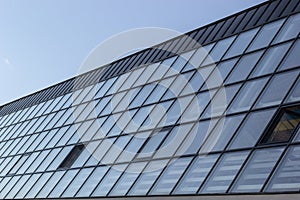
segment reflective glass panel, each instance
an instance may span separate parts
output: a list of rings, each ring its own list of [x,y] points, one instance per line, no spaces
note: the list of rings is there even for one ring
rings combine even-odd
[[[107,171],[108,169],[109,168],[105,166],[103,167],[97,167],[92,173],[86,180],[84,184],[77,193],[76,196],[77,197],[85,197],[90,196],[90,195],[99,182],[103,177]]]
[[[257,108],[258,108],[275,105],[280,104],[292,85],[296,79],[298,74],[298,72],[292,71],[293,72],[282,73],[284,74],[279,74],[273,77],[266,88],[263,92],[255,106]],[[280,91],[282,92],[277,92]]]
[[[251,30],[240,34],[234,42],[232,46],[230,48],[226,54],[224,58],[228,58],[242,54],[252,40],[255,35],[258,31],[258,28]]]
[[[269,182],[267,187],[264,191],[270,192],[297,191],[298,193],[300,186],[300,146],[291,146],[281,162],[277,168],[274,174]]]
[[[106,196],[109,191],[111,190],[115,183],[118,179],[122,173],[125,169],[127,165],[127,164],[125,165],[115,165],[114,167],[110,168],[109,172],[105,175],[101,182],[97,187],[93,193],[92,196]]]
[[[300,99],[300,78],[298,77],[297,83],[295,85],[288,96],[289,97],[285,100],[288,102],[292,102],[299,101]]]
[[[200,151],[200,153],[207,152],[220,151],[224,150],[224,149],[232,137],[238,127],[243,119],[245,115],[239,115],[235,116],[227,117],[224,119],[220,119],[214,130],[211,132],[208,138],[203,146]]]
[[[246,165],[239,176],[230,192],[248,193],[246,192],[260,192],[260,191],[275,165],[284,149],[281,147],[279,148],[269,148],[255,151]]]
[[[243,56],[234,68],[230,75],[229,76],[227,80],[226,78],[226,83],[231,83],[241,81],[246,79],[258,61],[261,56],[263,52],[262,51],[258,51],[260,52],[257,52]]]
[[[213,154],[211,155],[205,156],[201,156],[197,157],[189,167],[185,173],[183,177],[176,188],[175,189],[173,193],[176,194],[195,194],[198,190],[201,185],[215,163],[219,156],[219,154]]]
[[[250,109],[267,82],[268,78],[264,78],[260,79],[247,82],[246,83],[239,92],[237,96],[236,96],[227,113],[241,112],[242,111],[250,110]]]
[[[154,182],[161,173],[166,166],[168,162],[168,160],[158,160],[156,161],[151,161],[144,170],[144,172],[140,175],[138,179],[135,183],[131,189],[128,194],[129,196],[142,195],[146,195]]]
[[[296,14],[296,15],[291,16],[286,22],[280,32],[277,36],[274,42],[276,43],[291,39],[295,37],[299,34],[300,20],[300,14]]]
[[[237,132],[235,137],[232,142],[229,148],[232,149],[247,147],[253,147],[257,142],[271,118],[272,118],[276,110],[272,109],[271,110],[267,110],[255,112],[251,113],[242,124],[242,125]]]
[[[280,67],[278,68],[281,70],[288,69],[296,67],[298,67],[300,62],[299,56],[300,46],[300,40],[297,40],[297,41],[293,46],[291,50],[289,51],[287,56],[284,60]]]
[[[280,20],[263,26],[248,49],[247,48],[247,52],[264,47],[268,45],[272,40],[275,35],[281,26],[283,24],[284,20]]]
[[[190,162],[192,158],[178,158],[180,159],[175,159],[171,161],[171,162],[160,177],[152,189],[149,194],[151,195],[168,194],[170,193],[177,182],[182,175],[185,170]]]
[[[269,48],[263,56],[262,58],[257,65],[251,75],[251,77],[254,77],[263,75],[267,74],[272,73],[276,70],[279,64],[285,55],[289,48],[291,44],[291,42],[287,43]]]
[[[202,187],[200,191],[200,193],[225,193],[233,180],[237,174],[248,155],[249,153],[248,151],[244,151],[242,152],[236,152],[224,154],[218,164],[210,175],[208,179]]]
[[[127,193],[131,186],[140,174],[141,172],[144,168],[147,163],[145,162],[141,162],[137,163],[134,163],[130,164],[116,184],[115,184],[113,188],[109,194],[109,196],[123,196]]]

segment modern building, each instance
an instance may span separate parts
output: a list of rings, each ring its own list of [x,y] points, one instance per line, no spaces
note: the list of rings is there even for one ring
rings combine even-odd
[[[300,0],[275,0],[265,2],[160,44],[128,56],[102,67],[17,100],[0,107],[0,199],[111,199],[293,199],[300,199],[300,65],[300,42],[299,38],[300,24]]]

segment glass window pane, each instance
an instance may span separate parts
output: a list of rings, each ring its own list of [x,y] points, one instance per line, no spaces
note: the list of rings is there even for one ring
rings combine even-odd
[[[247,48],[247,52],[264,47],[268,45],[272,40],[275,35],[280,28],[284,21],[285,20],[279,20],[274,22],[263,26],[248,49]]]
[[[285,55],[289,48],[291,44],[291,42],[287,43],[269,48],[263,56],[262,58],[257,65],[251,75],[251,77],[254,77],[272,73],[276,70],[279,64]]]
[[[212,97],[213,97],[216,91],[217,90],[213,90],[211,91],[210,91],[198,93],[196,97],[192,100],[190,104],[186,109],[181,116],[181,122],[188,122],[198,120]]]
[[[189,62],[185,67],[183,70],[183,72],[194,69],[198,69],[203,60],[204,60],[212,48],[215,44],[216,43],[212,43],[212,44],[207,45],[199,48],[194,54],[189,61]]]
[[[277,36],[274,42],[276,43],[291,39],[295,37],[299,34],[300,20],[300,14],[296,14],[296,15],[291,16],[284,25],[280,32]]]
[[[211,154],[213,155],[204,156],[200,156],[196,158],[185,173],[183,177],[175,189],[173,193],[176,194],[194,194],[198,191],[199,187],[200,187],[215,163],[219,156],[219,154]]]
[[[248,151],[245,151],[241,152],[236,152],[224,154],[218,164],[215,168],[212,174],[211,173],[208,179],[202,188],[201,187],[200,193],[225,193],[246,159],[249,153]]]
[[[168,87],[169,87],[173,80],[172,78],[167,78],[169,79],[165,79],[161,81],[161,82],[157,84],[155,88],[147,99],[145,103],[146,104],[152,104],[150,103],[158,102],[166,91]]]
[[[31,189],[29,187],[30,191],[26,194],[26,198],[34,198],[43,186],[46,183],[53,173],[43,173],[41,177],[36,181],[34,185]]]
[[[111,147],[109,150],[101,160],[101,163],[104,164],[109,164],[114,162],[115,160],[120,154],[124,149],[127,144],[130,140],[132,136],[121,136],[123,137],[118,137],[118,138],[115,142]]]
[[[164,100],[178,97],[181,92],[188,82],[193,74],[193,72],[189,72],[185,73],[176,77],[176,78],[170,86],[171,87],[168,87],[167,91],[164,95],[161,100]]]
[[[236,84],[234,85],[228,86],[223,88],[223,87],[219,89],[217,93],[213,98],[209,105],[206,109],[204,113],[201,117],[202,119],[207,118],[209,118],[221,115],[226,111],[227,107],[230,103],[237,92],[241,85],[242,84]]]
[[[156,161],[151,161],[147,166],[141,175],[135,183],[131,189],[128,194],[130,196],[142,195],[146,195],[149,190],[154,182],[161,173],[162,171],[166,166],[168,162],[168,160],[158,160]]]
[[[300,187],[300,146],[298,145],[299,146],[294,146],[290,147],[287,153],[277,168],[266,189],[267,192],[280,192],[293,191],[298,192]]]
[[[129,166],[123,174],[122,176],[114,186],[110,193],[109,192],[109,196],[125,196],[131,186],[137,178],[146,165],[148,163],[144,162],[141,162],[137,163],[133,163],[129,165]]]
[[[77,193],[76,196],[77,197],[86,197],[90,196],[90,195],[99,182],[103,177],[107,171],[108,169],[109,168],[105,166],[103,167],[97,167],[90,176],[89,176],[84,184]]]
[[[119,157],[116,162],[128,162],[132,161],[132,160],[136,155],[141,147],[142,147],[149,136],[151,132],[150,131],[146,131],[148,132],[138,133],[136,134],[127,146],[125,150],[123,151]]]
[[[169,70],[164,77],[166,77],[180,73],[181,71],[185,66],[192,55],[193,55],[194,51],[191,51],[184,53],[178,56],[176,60],[171,66]]]
[[[181,119],[180,117],[187,107],[191,101],[194,95],[190,95],[192,96],[181,97],[183,98],[177,98],[171,107],[166,113],[166,114],[162,120],[161,121],[159,125],[160,126],[162,127],[171,125],[176,124],[177,120],[181,121]],[[191,102],[194,103],[194,101]],[[196,101],[195,103],[197,103]]]
[[[16,198],[20,199],[24,199],[26,194],[37,181],[42,174],[33,174],[28,180],[24,186],[23,185],[22,189],[19,189],[19,191],[15,197]]]
[[[207,152],[219,151],[223,151],[226,146],[232,137],[238,127],[243,119],[245,115],[236,115],[238,116],[227,117],[223,119],[220,119],[217,125],[213,131],[210,134],[208,138],[203,146],[200,151],[200,153]]]
[[[238,59],[232,59],[230,60],[229,60],[219,63],[214,70],[210,75],[207,80],[206,79],[204,86],[200,89],[202,90],[206,89],[210,89],[224,85],[224,81],[232,69],[235,65]]]
[[[56,170],[64,160],[69,154],[73,148],[73,146],[66,146],[68,147],[64,147],[56,157],[54,160],[47,169],[48,170]]]
[[[263,78],[257,80],[246,82],[246,83],[235,98],[228,111],[227,112],[227,113],[231,113],[245,111],[250,110],[250,109],[267,82],[268,78]]]
[[[116,77],[114,78],[109,79],[103,82],[105,83],[102,86],[101,82],[99,85],[98,83],[99,89],[96,94],[94,98],[100,98],[104,96],[107,91],[112,85],[116,79]]]
[[[297,77],[298,73],[299,72],[291,71],[293,72],[289,72],[277,75],[272,78],[267,87],[263,92],[255,106],[257,108],[258,108],[280,104],[284,98]],[[282,92],[277,92],[280,91]]]
[[[231,191],[232,192],[246,193],[249,192],[260,192],[260,191],[270,174],[276,163],[283,151],[283,147],[279,147],[281,148],[271,148],[259,150],[255,151],[246,165],[242,171],[240,175],[236,181]]]
[[[242,124],[242,125],[237,132],[235,137],[232,142],[229,148],[230,149],[242,148],[247,147],[253,147],[257,142],[264,130],[268,124],[268,123],[273,116],[276,110],[272,109],[271,110],[267,110],[255,112],[251,113]]]
[[[76,175],[74,179],[64,192],[62,195],[62,197],[74,197],[78,190],[79,189],[90,174],[92,172],[93,168],[85,168],[81,170],[80,171],[77,175]]]
[[[235,66],[233,70],[229,76],[226,80],[226,83],[231,83],[241,81],[246,79],[249,75],[252,70],[258,61],[261,56],[263,52],[264,51],[260,51],[258,52],[257,52],[243,56],[239,61],[237,65]]]
[[[58,171],[54,173],[51,177],[46,183],[40,191],[36,197],[39,198],[46,198],[48,195],[63,176],[65,172],[66,171]],[[43,178],[42,176],[41,178]]]
[[[150,84],[145,86],[140,90],[140,91],[136,97],[135,97],[131,103],[130,102],[129,108],[133,108],[141,106],[143,103],[147,98],[154,88],[155,86],[154,84]]]
[[[180,125],[175,127],[174,127],[170,133],[168,135],[161,146],[160,146],[158,151],[157,151],[153,157],[154,159],[159,158],[167,157],[171,157],[181,145],[186,136],[189,132],[193,125],[193,123],[189,124]]]
[[[93,196],[106,196],[107,194],[111,189],[122,173],[125,169],[127,165],[127,164],[125,165],[119,165],[112,167],[102,180],[101,182],[95,190],[92,195]],[[116,170],[115,168],[116,166]]]
[[[296,67],[298,67],[300,62],[299,56],[300,46],[300,40],[297,40],[297,41],[293,46],[289,52],[286,58],[285,58],[283,62],[279,68],[281,70],[288,69]]]
[[[186,169],[192,158],[178,158],[180,159],[175,159],[171,161],[171,162],[163,173],[158,180],[152,189],[149,194],[152,195],[156,195],[169,194],[172,190],[175,185]]]
[[[113,144],[116,139],[117,138],[111,138],[103,140],[97,148],[92,154],[92,155],[89,159],[86,164],[87,166],[96,165],[98,164],[100,160],[104,157],[106,153]]]
[[[26,182],[29,179],[30,175],[25,175],[23,176],[19,179],[17,183],[13,184],[10,191],[5,197],[7,199],[13,199],[13,198]]]
[[[8,182],[2,189],[1,191],[1,195],[0,197],[5,197],[14,186],[21,177],[22,176],[13,176]]]
[[[79,170],[71,170],[67,171],[64,175],[59,181],[56,185],[56,186],[52,191],[48,197],[52,198],[56,198],[60,197],[62,193],[65,189],[70,183],[74,178]]]
[[[228,48],[231,44],[235,38],[235,36],[229,38],[221,40],[217,43],[209,54],[201,65],[203,66],[209,64],[216,62],[218,62],[227,50]]]
[[[203,143],[211,131],[214,127],[218,120],[216,119],[213,119],[209,120],[201,121],[197,123],[196,124],[188,134],[184,141],[180,146],[176,153],[177,156],[192,154],[193,154],[197,153],[202,146]]]
[[[144,159],[149,158],[155,153],[157,149],[160,145],[166,136],[170,131],[171,130],[162,130],[158,132],[154,132],[151,136],[152,137],[147,138],[146,142],[140,150],[137,155],[136,159]]]
[[[297,83],[295,85],[288,96],[288,99],[287,97],[286,102],[295,102],[300,100],[300,78],[298,77]]]
[[[272,125],[272,127],[263,138],[260,144],[278,143],[281,142],[288,142],[293,135],[294,131],[297,127],[300,121],[300,106],[292,106],[294,107],[290,107],[282,109],[279,114],[274,121]]]
[[[138,78],[139,78],[141,74],[144,70],[146,68],[139,68],[139,69],[129,72],[130,74],[129,76],[124,83],[119,89],[119,91],[121,91],[126,90],[131,88],[134,83],[137,79]]]
[[[239,55],[243,53],[258,31],[258,28],[242,33],[241,33],[230,48],[229,50],[226,54],[224,58],[228,58]]]
[[[157,62],[159,63],[154,63],[147,66],[146,66],[144,71],[143,72],[134,84],[133,87],[140,86],[145,84],[149,81],[147,81],[152,75],[155,71],[159,65],[161,63]]]

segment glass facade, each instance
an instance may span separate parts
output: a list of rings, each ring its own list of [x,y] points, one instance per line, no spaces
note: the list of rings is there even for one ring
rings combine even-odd
[[[238,14],[234,20],[226,19],[223,25],[212,25],[219,28],[218,32],[207,29],[198,32],[193,37],[201,46],[192,43],[180,45],[190,49],[176,55],[170,54],[163,59],[143,64],[129,70],[125,70],[116,76],[111,76],[92,84],[57,96],[64,87],[69,87],[68,82],[62,84],[59,90],[45,91],[51,98],[33,103],[35,96],[26,97],[29,106],[0,115],[0,199],[103,197],[226,194],[237,193],[300,192],[300,129],[299,125],[300,81],[299,34],[300,28],[299,3],[279,7],[284,1],[278,1],[278,7],[274,8],[274,12],[268,11],[270,15],[264,23],[251,25],[263,6],[252,8],[257,12],[243,24]],[[7,110],[11,107],[17,107],[22,102],[15,102],[7,105]],[[154,53],[144,58],[158,56]],[[80,84],[83,80],[74,78]],[[286,13],[285,17],[278,13]]]

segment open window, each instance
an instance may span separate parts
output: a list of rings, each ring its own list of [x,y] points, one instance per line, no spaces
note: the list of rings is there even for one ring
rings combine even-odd
[[[294,106],[292,107],[287,107],[282,109],[276,117],[272,124],[269,127],[260,142],[260,145],[267,144],[276,143],[287,142],[290,140],[294,133],[300,121],[300,106]]]
[[[80,155],[83,151],[85,147],[84,144],[79,144],[75,146],[74,146],[72,150],[70,152],[62,162],[59,166],[58,169],[65,169],[70,168]]]

